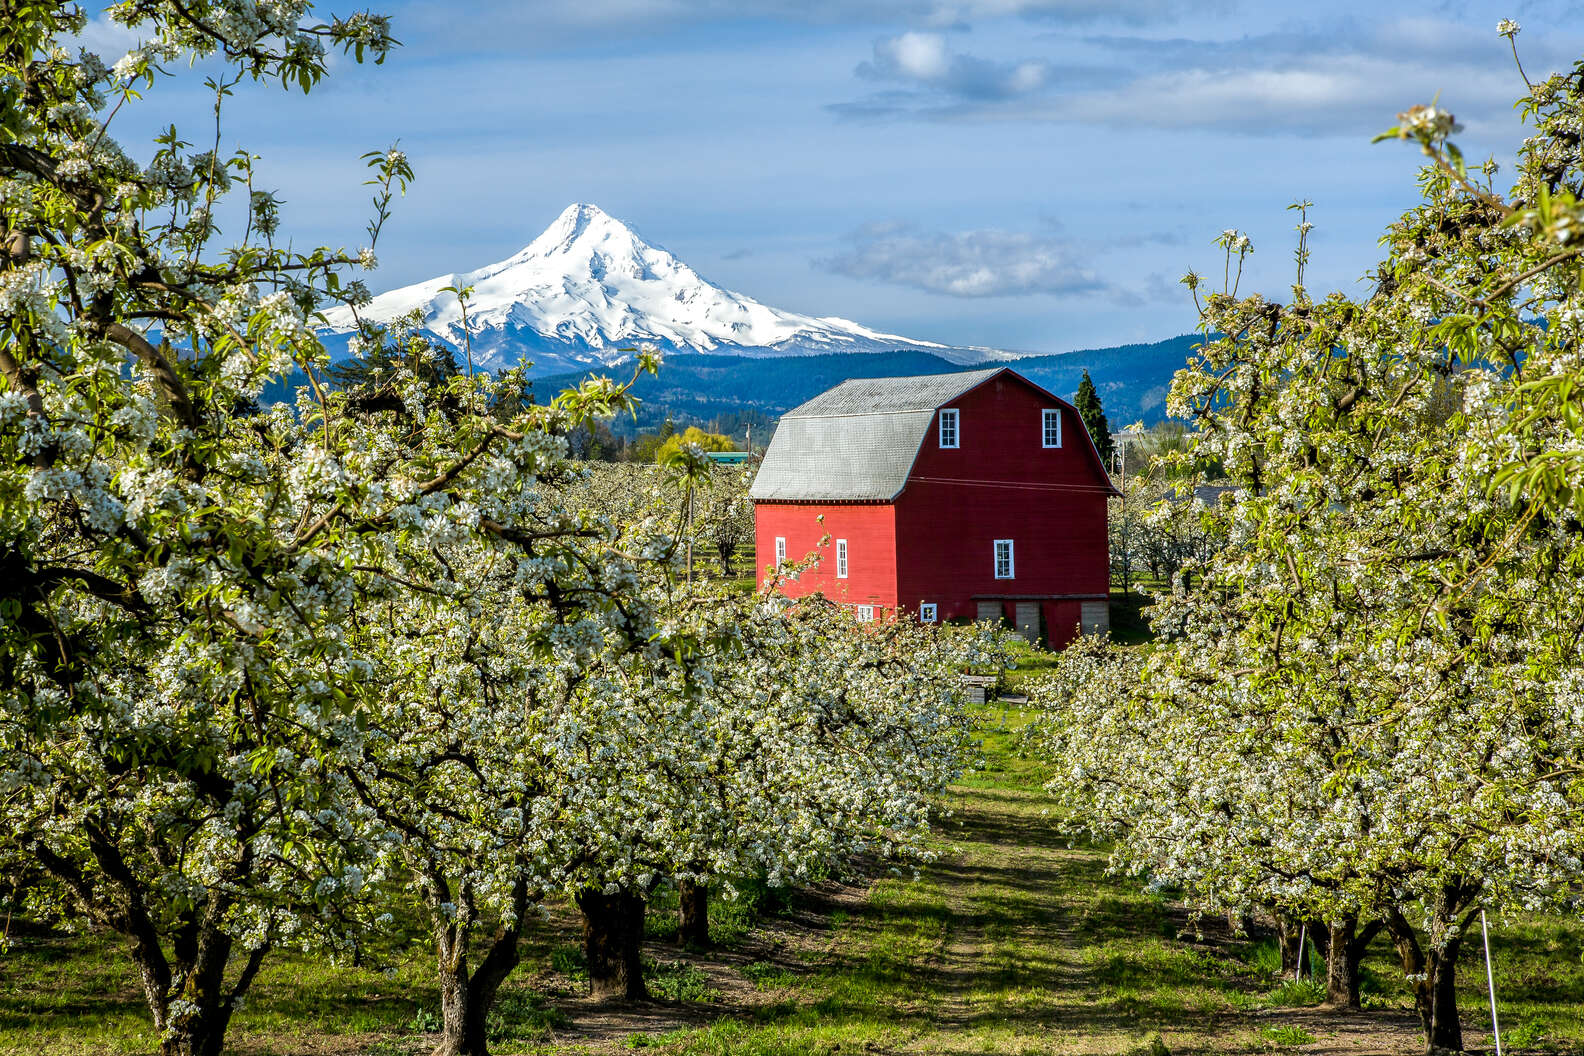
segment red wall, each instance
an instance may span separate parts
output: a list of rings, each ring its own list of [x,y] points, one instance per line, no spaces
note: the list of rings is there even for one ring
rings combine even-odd
[[[974,618],[977,596],[1108,595],[1107,498],[1109,483],[1092,451],[1076,412],[1014,377],[993,378],[957,400],[960,448],[940,449],[936,424],[932,425],[897,504],[898,597],[902,608],[912,611],[922,602],[936,602],[942,619]],[[1048,636],[1055,645],[1070,639],[1078,622],[1078,600],[1044,602]],[[1048,449],[1042,446],[1041,411],[1056,406],[1063,414],[1063,447]],[[993,540],[1014,539],[1015,574],[1012,580],[994,578]]]
[[[898,605],[895,537],[895,508],[888,504],[821,504],[757,503],[756,508],[756,561],[759,583],[763,586],[775,557],[775,537],[787,538],[787,560],[797,563],[816,550],[820,552],[819,566],[805,570],[797,581],[783,581],[782,592],[794,598],[820,590],[834,600],[849,604],[871,604],[891,610]],[[836,539],[848,540],[848,578],[836,577]],[[820,541],[828,533],[831,539],[821,548]]]

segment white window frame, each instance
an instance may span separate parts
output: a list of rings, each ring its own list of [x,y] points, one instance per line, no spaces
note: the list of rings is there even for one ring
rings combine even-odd
[[[849,561],[848,543],[846,539],[837,539],[835,543],[836,549],[836,578],[848,579]]]
[[[775,561],[778,566],[782,564],[786,561],[787,551],[787,542],[786,537],[777,536],[774,541],[775,553]]]
[[[875,606],[871,605],[856,605],[856,617],[858,622],[873,622],[875,618]]]
[[[937,603],[921,603],[919,611],[919,618],[922,623],[935,623],[938,619],[938,610]]]
[[[1015,578],[1015,566],[1014,539],[996,539],[993,545],[993,566],[994,578],[1000,580],[1009,580]],[[1004,544],[1005,550],[1005,575],[1002,571],[1002,550]]]
[[[939,446],[944,449],[960,449],[960,415],[957,408],[944,408],[939,411],[938,434]]]
[[[1062,448],[1062,416],[1059,408],[1047,408],[1042,410],[1042,447],[1047,449]],[[1052,442],[1052,423],[1054,423],[1054,442]]]

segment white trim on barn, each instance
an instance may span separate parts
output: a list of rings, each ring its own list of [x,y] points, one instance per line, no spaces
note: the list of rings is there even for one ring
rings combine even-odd
[[[960,415],[957,408],[942,408],[939,413],[939,446],[943,449],[960,449]]]
[[[1048,449],[1058,449],[1062,447],[1061,410],[1057,408],[1044,408],[1042,412],[1042,447]]]
[[[1014,543],[1013,539],[996,539],[994,543],[994,578],[998,580],[1009,580],[1015,578]]]

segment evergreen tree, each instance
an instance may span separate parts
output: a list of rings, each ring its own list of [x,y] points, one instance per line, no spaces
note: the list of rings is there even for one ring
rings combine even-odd
[[[1087,370],[1084,370],[1074,401],[1074,405],[1095,445],[1104,464],[1109,468],[1113,459],[1114,444],[1100,398]]]

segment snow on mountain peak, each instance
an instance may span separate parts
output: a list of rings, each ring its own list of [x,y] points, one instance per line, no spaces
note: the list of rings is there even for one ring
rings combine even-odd
[[[463,342],[461,309],[455,294],[442,292],[447,287],[473,287],[467,314],[475,351],[484,367],[507,366],[524,356],[535,360],[539,372],[626,358],[621,349],[647,343],[667,353],[710,352],[739,355],[783,355],[923,349],[966,363],[1010,356],[990,349],[962,349],[880,333],[841,318],[818,318],[781,311],[710,283],[665,249],[645,241],[628,226],[591,203],[575,203],[566,207],[540,235],[512,257],[472,272],[442,276],[382,294],[359,311],[363,317],[387,322],[417,309],[427,330],[454,346]],[[341,307],[326,314],[332,333],[346,334],[356,326],[351,311]]]
[[[584,203],[576,203],[567,207],[523,252],[536,251],[542,255],[558,252],[571,252],[576,242],[586,234],[593,232],[595,238],[606,239],[624,236],[630,241],[636,241],[636,236],[624,225],[607,214],[596,205]]]

